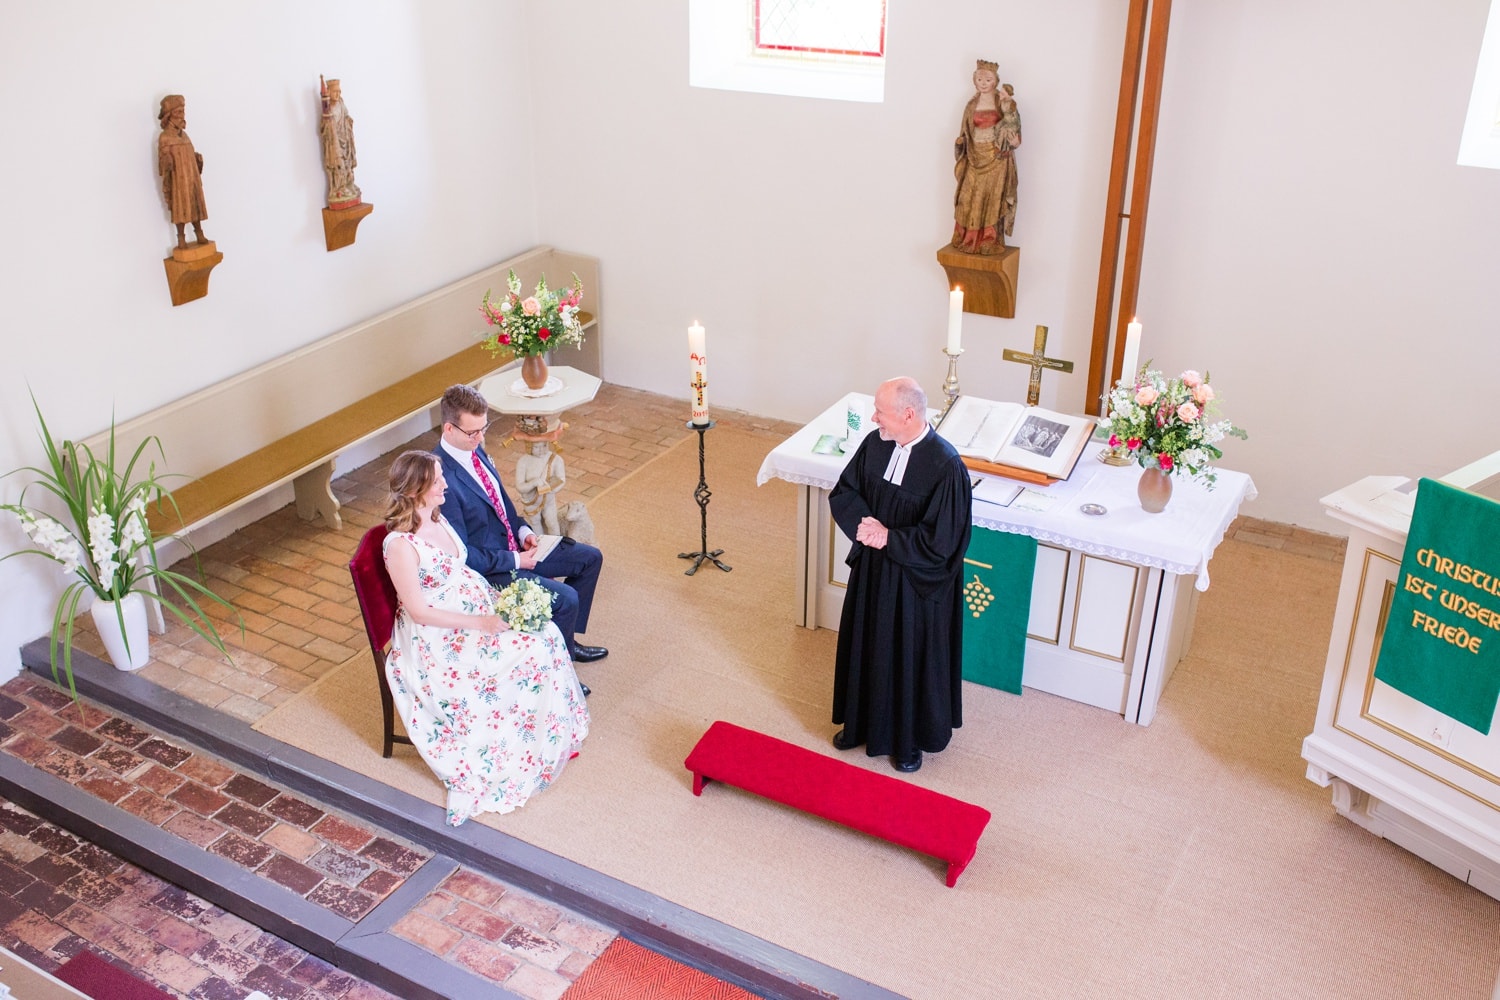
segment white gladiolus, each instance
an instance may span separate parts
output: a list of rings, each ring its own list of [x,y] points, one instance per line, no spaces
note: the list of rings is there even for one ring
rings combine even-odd
[[[148,536],[145,514],[145,500],[139,493],[127,506],[120,534],[122,546],[128,552],[133,552],[146,543]]]

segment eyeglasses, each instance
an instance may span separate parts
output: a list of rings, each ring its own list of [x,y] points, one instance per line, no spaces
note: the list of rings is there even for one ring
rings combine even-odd
[[[480,439],[491,424],[487,422],[474,430],[466,430],[456,425],[450,424],[458,433],[467,437],[472,440]]]

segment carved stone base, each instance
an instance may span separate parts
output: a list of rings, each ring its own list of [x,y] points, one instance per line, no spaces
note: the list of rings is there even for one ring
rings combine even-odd
[[[326,249],[331,252],[354,243],[359,222],[373,211],[373,205],[369,203],[360,203],[352,207],[339,209],[325,208],[322,212]]]
[[[207,292],[210,272],[223,258],[213,241],[205,241],[173,250],[171,256],[164,259],[164,263],[172,304],[176,306],[204,297]]]
[[[964,294],[963,308],[965,312],[1011,319],[1015,316],[1020,248],[1011,246],[993,255],[968,254],[957,250],[946,244],[937,251],[937,259],[947,273],[949,288],[962,287]]]

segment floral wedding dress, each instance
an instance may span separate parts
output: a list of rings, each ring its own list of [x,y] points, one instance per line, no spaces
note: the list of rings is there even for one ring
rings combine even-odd
[[[550,621],[537,633],[507,631],[496,634],[415,624],[403,607],[398,611],[386,671],[395,705],[417,750],[448,789],[447,821],[455,826],[482,812],[509,813],[557,779],[588,733],[589,714],[562,635]],[[496,593],[486,580],[467,565],[464,545],[445,523],[459,553],[455,557],[412,534],[394,533],[385,540],[406,539],[416,549],[421,590],[432,607],[469,614],[492,613]]]

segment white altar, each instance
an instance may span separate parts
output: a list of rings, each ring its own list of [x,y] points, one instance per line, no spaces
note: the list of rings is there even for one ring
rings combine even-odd
[[[1493,897],[1500,898],[1500,726],[1485,736],[1374,678],[1374,669],[1382,633],[1397,583],[1413,506],[1414,482],[1403,477],[1369,477],[1321,499],[1331,516],[1351,526],[1314,729],[1302,744],[1308,779],[1331,790],[1334,809],[1351,821],[1399,845]],[[1500,457],[1499,453],[1442,478],[1445,483],[1495,497],[1500,494]]]
[[[1032,536],[1038,540],[1022,684],[1112,711],[1137,724],[1148,725],[1154,717],[1160,694],[1188,644],[1198,591],[1208,589],[1208,562],[1243,501],[1257,495],[1248,475],[1221,469],[1214,489],[1178,477],[1170,505],[1162,514],[1146,514],[1135,497],[1140,468],[1107,466],[1096,460],[1097,447],[1088,446],[1069,480],[1046,487],[1034,486],[1007,507],[975,502],[975,525]],[[759,484],[776,477],[800,485],[798,512],[799,563],[795,622],[803,627],[837,629],[847,580],[848,540],[830,518],[827,496],[858,440],[851,443],[847,455],[818,454],[812,450],[822,434],[843,435],[849,407],[857,407],[868,427],[874,397],[852,392],[770,452],[759,469]],[[1108,512],[1094,517],[1079,510],[1085,504],[1102,506]]]

